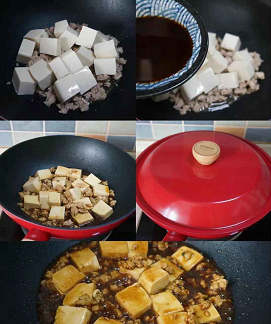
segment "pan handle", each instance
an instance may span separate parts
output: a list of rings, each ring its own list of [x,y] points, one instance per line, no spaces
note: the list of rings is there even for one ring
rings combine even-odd
[[[187,238],[187,236],[177,232],[172,231],[168,231],[168,232],[164,238],[163,241],[185,241]]]
[[[33,228],[34,229],[29,230],[29,231],[22,241],[49,241],[51,237],[50,233],[38,230]]]

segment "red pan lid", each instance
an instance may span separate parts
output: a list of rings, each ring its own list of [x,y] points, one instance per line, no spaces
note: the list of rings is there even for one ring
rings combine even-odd
[[[137,202],[144,212],[163,227],[177,231],[187,235],[202,233],[208,237],[213,233],[226,234],[241,230],[251,225],[266,215],[271,210],[271,159],[266,153],[253,143],[235,136],[219,132],[205,131],[197,131],[177,134],[163,139],[155,143],[143,152],[137,159]],[[220,149],[220,154],[216,161],[209,165],[202,165],[195,158],[192,153],[193,146],[200,141],[210,141],[216,143]]]

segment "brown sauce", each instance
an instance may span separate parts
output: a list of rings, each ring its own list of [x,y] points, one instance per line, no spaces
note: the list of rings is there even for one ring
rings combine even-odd
[[[184,68],[186,64],[192,55],[193,43],[188,30],[180,24],[172,20],[161,17],[145,17],[136,19],[136,82],[153,82],[161,80],[168,77]]]

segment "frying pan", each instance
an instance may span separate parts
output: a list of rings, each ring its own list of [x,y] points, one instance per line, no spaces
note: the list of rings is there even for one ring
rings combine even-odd
[[[11,218],[20,225],[29,230],[26,238],[34,240],[49,240],[51,236],[63,239],[80,239],[87,238],[110,231],[121,223],[135,211],[135,161],[131,156],[112,145],[98,140],[74,136],[47,136],[26,141],[14,146],[3,153],[0,157],[0,176],[1,180],[0,189],[0,205],[6,213]],[[37,170],[48,168],[59,165],[81,169],[87,174],[91,172],[101,179],[108,180],[110,187],[115,191],[117,202],[114,212],[106,221],[101,224],[74,229],[58,228],[43,225],[25,214],[17,204],[19,201],[18,193],[29,176],[35,174]]]
[[[166,100],[155,104],[151,99],[139,100],[136,101],[137,118],[141,120],[208,120],[262,120],[271,118],[270,99],[270,67],[271,47],[270,43],[271,33],[271,6],[259,0],[250,0],[246,1],[240,0],[206,0],[202,1],[194,0],[187,0],[199,13],[208,31],[212,32],[216,32],[218,36],[223,37],[226,32],[240,36],[242,43],[242,49],[247,47],[251,51],[257,51],[261,56],[264,61],[261,67],[261,71],[265,71],[266,79],[260,82],[260,90],[250,95],[244,96],[228,108],[215,112],[196,113],[190,112],[182,117],[179,112],[172,108],[173,104]]]
[[[199,249],[206,255],[213,258],[226,274],[232,289],[236,313],[235,317],[234,324],[241,324],[245,323],[254,324],[269,324],[271,319],[270,314],[270,256],[271,251],[269,242],[224,242],[202,241],[200,242],[193,242],[192,245]],[[1,312],[1,319],[0,323],[6,323],[15,324],[19,323],[38,324],[36,312],[36,293],[39,283],[40,278],[44,270],[55,257],[66,249],[74,244],[75,242],[63,241],[61,242],[38,242],[35,244],[24,243],[16,244],[2,242],[0,246],[0,252],[1,262],[0,269],[1,273],[0,282],[2,294],[0,294]]]
[[[85,119],[102,120],[115,119],[120,120],[135,119],[135,100],[130,100],[135,98],[135,86],[134,82],[135,78],[135,57],[134,35],[135,17],[135,0],[93,0],[89,1],[83,0],[68,0],[64,1],[58,0],[53,0],[49,2],[43,1],[30,0],[28,1],[16,1],[16,5],[13,1],[5,1],[1,3],[2,14],[0,24],[1,31],[5,38],[1,45],[1,73],[0,86],[1,90],[0,109],[0,116],[5,119],[12,120],[44,120],[69,119],[78,120]],[[81,23],[88,23],[91,28],[100,30],[105,34],[110,34],[119,39],[124,49],[123,57],[127,59],[127,63],[124,67],[123,71],[123,75],[118,84],[109,94],[105,100],[91,104],[88,112],[82,113],[79,110],[71,111],[66,115],[58,114],[58,109],[54,104],[49,108],[43,104],[45,99],[36,94],[34,96],[17,96],[12,85],[6,85],[7,81],[11,81],[17,53],[24,35],[31,29],[43,28],[53,26],[55,22],[66,19],[70,22]]]

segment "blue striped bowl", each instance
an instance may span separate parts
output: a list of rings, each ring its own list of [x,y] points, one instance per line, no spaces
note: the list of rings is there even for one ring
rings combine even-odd
[[[208,35],[204,25],[198,13],[186,2],[182,0],[136,0],[136,18],[140,17],[157,16],[167,18],[175,21],[183,25],[188,30],[193,42],[193,49],[191,57],[184,68],[171,76],[157,82],[143,83],[136,83],[136,95],[138,99],[160,94],[167,92],[179,86],[187,81],[196,73],[203,63],[208,51]]]

